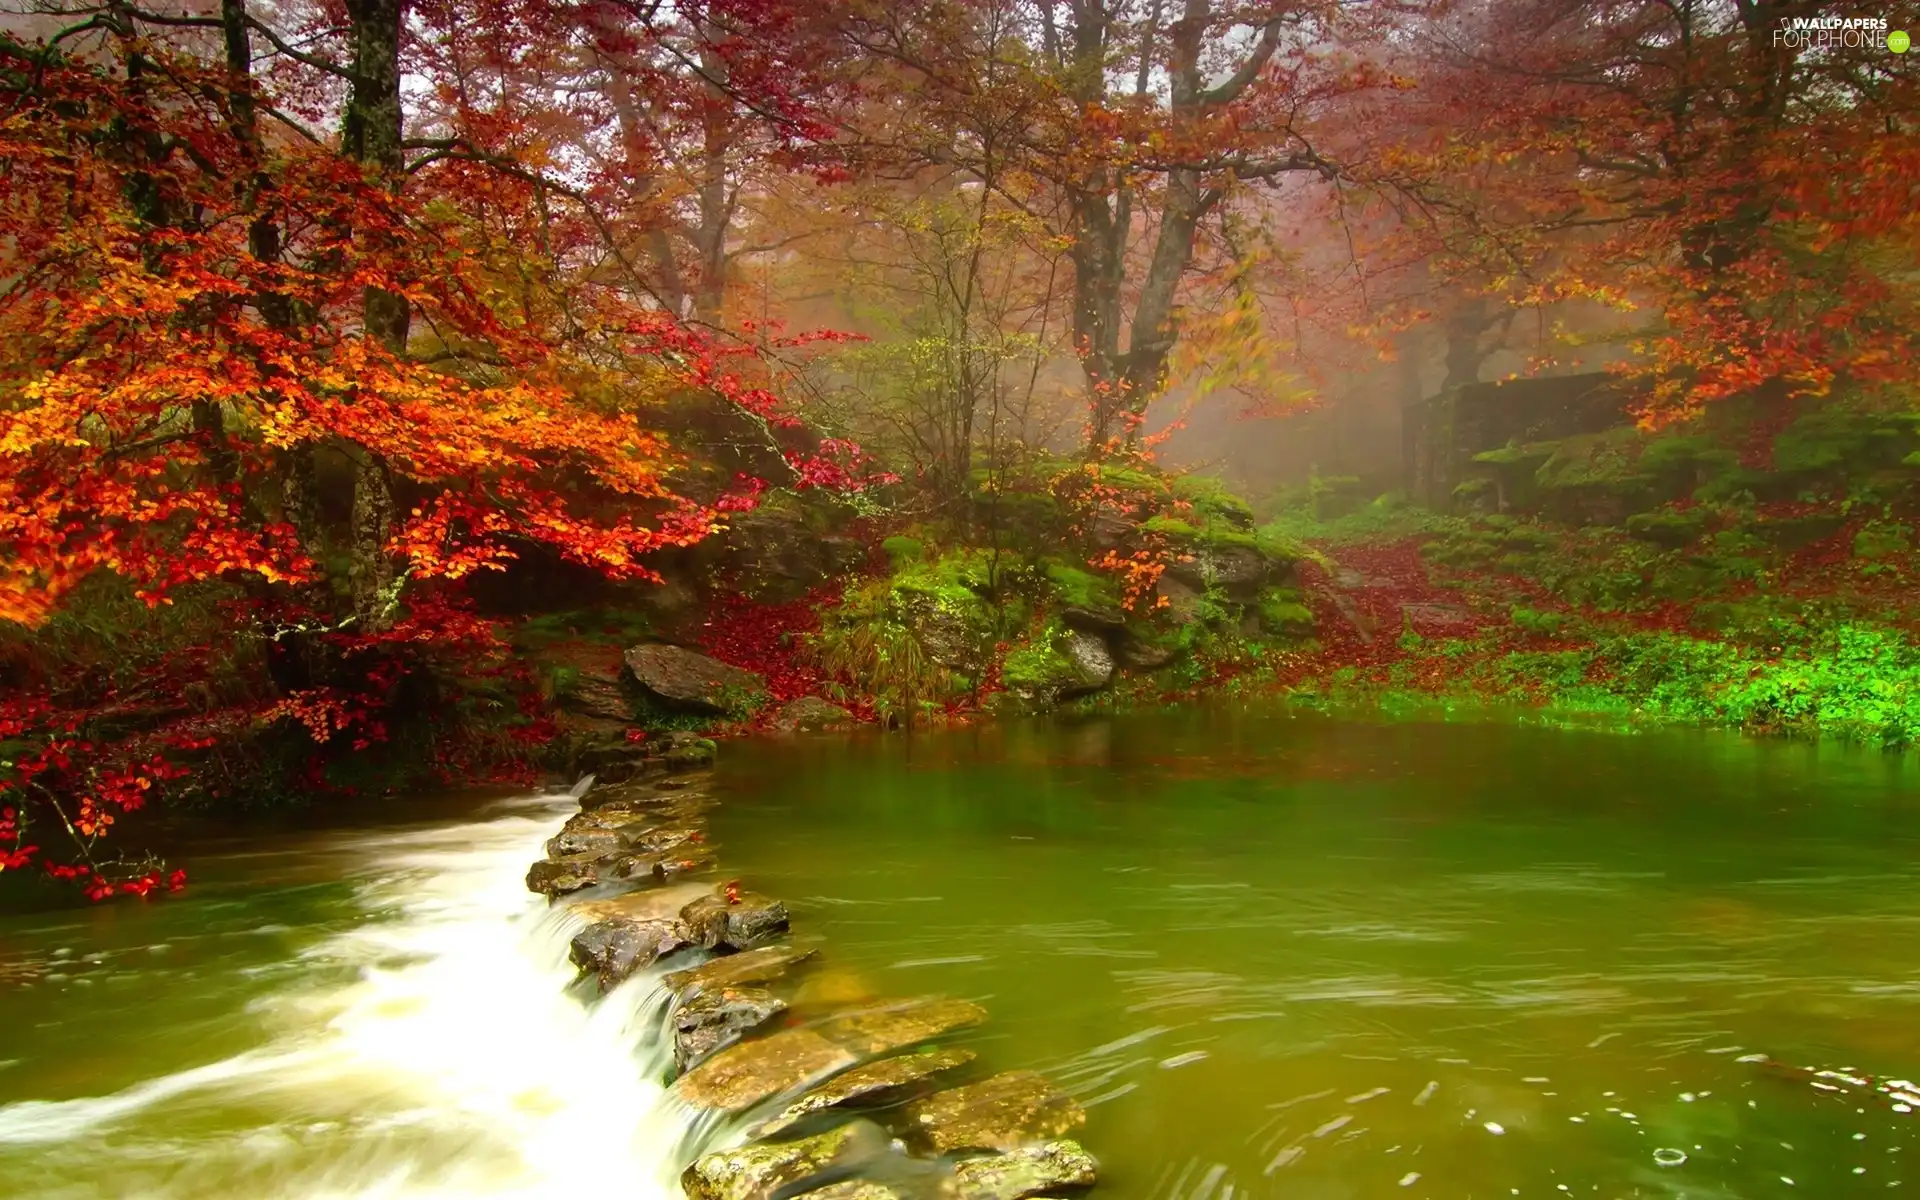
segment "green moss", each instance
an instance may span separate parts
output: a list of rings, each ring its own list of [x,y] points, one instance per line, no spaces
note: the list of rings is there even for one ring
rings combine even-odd
[[[964,549],[946,553],[931,560],[904,564],[893,578],[890,587],[900,597],[924,596],[940,607],[952,611],[963,611],[979,607],[991,589],[990,581],[993,559],[989,552],[977,549]]]
[[[1696,508],[1678,511],[1666,510],[1633,514],[1626,519],[1625,528],[1630,535],[1641,540],[1668,547],[1680,547],[1695,541],[1703,534],[1710,519],[1710,514],[1706,509]]]
[[[1799,416],[1776,437],[1773,447],[1773,470],[1784,475],[1845,477],[1854,473],[1901,462],[1914,447],[1916,426],[1920,424],[1920,414],[1854,411],[1840,406],[1826,406]]]
[[[1249,503],[1228,489],[1224,482],[1212,476],[1182,474],[1172,480],[1172,492],[1177,499],[1187,502],[1204,518],[1216,518],[1243,528],[1250,528],[1254,521],[1253,509]]]
[[[1869,560],[1889,558],[1909,552],[1914,548],[1909,527],[1902,523],[1884,520],[1876,520],[1870,522],[1858,531],[1852,543],[1852,553],[1855,558]]]
[[[1051,560],[1043,564],[1043,574],[1054,599],[1061,604],[1093,609],[1110,608],[1116,606],[1119,600],[1117,587],[1112,579],[1057,560]]]
[[[1160,515],[1144,521],[1140,526],[1143,531],[1182,541],[1193,541],[1199,538],[1201,530],[1189,522],[1175,517]]]
[[[1258,613],[1262,629],[1271,634],[1303,637],[1314,633],[1315,623],[1311,611],[1302,603],[1299,592],[1291,588],[1269,588],[1262,592],[1258,600]]]
[[[895,570],[924,560],[926,556],[926,548],[923,542],[915,538],[901,535],[887,537],[881,544]]]

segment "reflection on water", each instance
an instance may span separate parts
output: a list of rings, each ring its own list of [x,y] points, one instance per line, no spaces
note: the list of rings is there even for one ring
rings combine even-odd
[[[187,898],[114,912],[7,921],[0,953],[39,958],[47,967],[29,987],[0,992],[8,1065],[0,1074],[0,1193],[8,1196],[275,1197],[582,1196],[618,1181],[623,1196],[670,1196],[682,1124],[663,1108],[654,1052],[659,1015],[645,978],[591,1010],[567,997],[566,920],[524,890],[525,867],[572,803],[552,796],[473,820],[395,833],[337,836],[315,846],[200,863],[203,882]]]
[[[732,867],[795,902],[796,920],[824,934],[835,962],[897,991],[951,991],[992,1002],[980,1049],[998,1063],[1037,1066],[1062,1081],[1091,1111],[1085,1140],[1104,1159],[1102,1194],[1163,1200],[1600,1195],[1656,1197],[1867,1196],[1908,1187],[1914,1106],[1891,1093],[1920,1069],[1920,878],[1913,867],[1920,782],[1909,759],[1691,735],[1624,737],[1490,726],[1361,724],[1255,715],[1183,714],[1051,727],[1011,726],[924,738],[738,747],[723,761],[731,798],[715,825]]]

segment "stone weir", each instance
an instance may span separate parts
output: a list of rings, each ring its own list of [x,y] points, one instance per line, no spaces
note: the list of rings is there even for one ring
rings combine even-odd
[[[785,905],[722,878],[702,821],[716,802],[701,760],[710,762],[711,743],[671,735],[645,744],[593,785],[527,875],[528,888],[574,908],[588,923],[571,941],[570,955],[588,985],[604,993],[645,968],[663,972],[672,1055],[670,1092],[699,1122],[724,1125],[744,1141],[701,1156],[680,1180],[691,1200],[1010,1200],[1075,1193],[1095,1183],[1096,1162],[1068,1135],[1085,1121],[1081,1107],[1036,1071],[988,1071],[971,1050],[942,1042],[985,1021],[987,1012],[971,1002],[941,996],[838,1003],[818,972],[822,949],[793,939]]]

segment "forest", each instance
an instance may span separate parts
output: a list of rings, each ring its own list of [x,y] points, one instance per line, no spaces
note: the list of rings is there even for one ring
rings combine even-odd
[[[1568,720],[1689,723],[1902,748],[1920,734],[1920,651],[1913,642],[1920,419],[1911,366],[1920,317],[1920,116],[1909,0],[1842,15],[1798,0],[779,0],[15,0],[0,31],[0,871],[109,899],[185,886],[139,832],[166,813],[240,812],[710,751],[704,734],[862,724],[909,730],[1015,716],[1278,694],[1304,706],[1515,704]]]

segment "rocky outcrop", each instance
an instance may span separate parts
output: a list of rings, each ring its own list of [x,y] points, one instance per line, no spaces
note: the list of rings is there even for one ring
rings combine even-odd
[[[680,647],[663,644],[648,644],[633,647],[624,654],[625,665],[645,695],[666,707],[716,716],[737,716],[749,711],[765,698],[766,682],[758,675]]]
[[[918,1000],[841,1015],[823,1023],[819,1028],[828,1038],[863,1055],[884,1054],[983,1023],[987,1016],[985,1010],[970,1001],[938,997]]]
[[[678,1069],[683,1071],[788,1009],[786,1001],[764,989],[751,987],[723,987],[704,991],[676,1009],[673,1015],[675,1059]]]
[[[878,1060],[842,1073],[804,1096],[753,1130],[752,1137],[761,1138],[776,1136],[810,1114],[858,1102],[883,1104],[897,1101],[936,1076],[972,1062],[976,1056],[969,1050],[949,1048]]]
[[[859,720],[849,711],[818,697],[804,696],[782,707],[769,722],[771,728],[779,732],[790,733],[812,732],[850,728],[859,724]]]
[[[530,890],[553,897],[563,896],[603,884],[622,883],[637,886],[665,883],[688,874],[710,869],[714,862],[711,854],[705,847],[689,846],[662,853],[628,852],[620,851],[604,855],[580,854],[540,860],[530,868],[525,882]]]
[[[699,769],[712,763],[715,747],[711,740],[687,731],[674,731],[634,740],[631,729],[590,741],[576,747],[570,761],[573,769],[584,774],[592,774],[604,785]]]
[[[1084,1110],[1037,1072],[1020,1070],[1003,1073],[978,1083],[935,1094],[909,1107],[906,1120],[916,1135],[938,1153],[972,1150],[1013,1151],[1032,1143],[1058,1137],[1085,1123]]]
[[[1097,1165],[1078,1143],[1068,1140],[1057,1140],[1024,1147],[1008,1153],[966,1160],[956,1166],[949,1193],[959,1200],[1019,1200],[1092,1186],[1096,1182]]]

